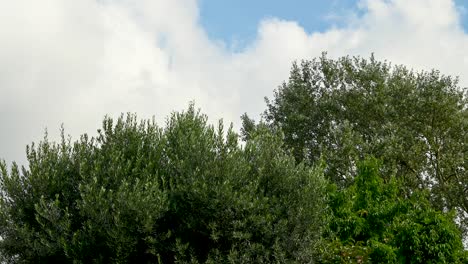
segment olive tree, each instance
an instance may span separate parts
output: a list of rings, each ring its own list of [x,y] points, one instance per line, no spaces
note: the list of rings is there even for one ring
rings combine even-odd
[[[38,144],[27,148],[28,167],[20,167],[14,164],[9,169],[5,162],[0,162],[0,255],[7,263],[111,263],[233,263],[312,262],[317,255],[323,229],[326,225],[326,181],[320,167],[313,168],[297,163],[282,147],[282,133],[272,133],[266,128],[259,128],[242,147],[231,127],[225,132],[221,121],[217,127],[207,124],[207,117],[190,105],[187,111],[172,114],[167,120],[165,127],[160,127],[150,120],[138,121],[135,115],[122,116],[116,120],[106,117],[96,137],[85,135],[73,142],[62,133],[61,143],[50,142],[46,137]]]

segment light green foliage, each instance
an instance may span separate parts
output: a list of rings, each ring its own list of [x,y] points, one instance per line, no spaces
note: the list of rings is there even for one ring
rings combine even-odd
[[[421,188],[430,190],[431,204],[440,210],[454,209],[458,211],[461,218],[460,228],[468,227],[468,205],[468,161],[466,157],[468,138],[468,125],[467,88],[458,87],[457,79],[443,75],[436,71],[416,73],[402,66],[393,66],[387,62],[379,62],[372,57],[368,60],[357,57],[353,58],[345,57],[334,60],[323,57],[293,65],[289,80],[277,89],[272,100],[267,100],[266,121],[273,127],[278,127],[285,133],[285,146],[292,151],[297,160],[314,164],[321,159],[326,160],[326,176],[342,188],[351,184],[356,173],[356,163],[367,155],[372,155],[382,160],[382,176],[388,178],[394,174],[405,182],[407,194]]]
[[[130,114],[115,120],[106,117],[97,137],[83,136],[73,143],[62,135],[62,143],[51,143],[46,138],[38,144],[28,148],[29,167],[20,169],[14,163],[10,170],[4,162],[0,163],[0,254],[5,262],[14,263],[230,263],[308,263],[317,255],[321,235],[326,222],[326,182],[319,167],[313,169],[296,163],[282,148],[282,134],[272,133],[266,128],[258,127],[251,134],[244,147],[238,146],[238,136],[230,129],[225,132],[221,122],[217,128],[207,124],[207,117],[201,114],[191,105],[186,112],[172,114],[163,129],[148,121],[137,122],[136,116]]]
[[[334,216],[330,224],[330,232],[321,262],[326,263],[462,263],[464,251],[461,242],[461,235],[453,220],[453,213],[443,213],[432,208],[424,192],[415,192],[405,199],[399,195],[401,187],[394,177],[386,183],[379,174],[379,165],[375,159],[368,159],[359,165],[358,174],[354,182],[349,188],[342,190],[330,188],[330,205]]]

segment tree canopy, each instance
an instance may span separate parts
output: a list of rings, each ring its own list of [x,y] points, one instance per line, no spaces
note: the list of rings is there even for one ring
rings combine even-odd
[[[334,60],[323,54],[320,58],[293,64],[289,80],[276,89],[272,100],[267,99],[267,107],[264,117],[271,127],[278,127],[285,133],[285,146],[291,150],[297,160],[313,164],[322,159],[326,160],[326,177],[340,186],[346,186],[352,183],[357,171],[357,163],[368,155],[372,155],[382,160],[382,177],[389,179],[393,175],[403,180],[408,189],[408,194],[417,189],[430,190],[430,199],[433,205],[440,210],[457,209],[462,228],[468,228],[468,160],[465,156],[468,150],[468,89],[459,87],[457,78],[446,76],[435,70],[415,72],[403,66],[393,66],[388,62],[377,61],[373,56],[368,60],[358,57],[344,57]]]
[[[171,113],[164,126],[158,126],[154,120],[138,120],[136,114],[121,115],[117,120],[106,116],[96,136],[83,135],[75,142],[62,131],[60,142],[51,142],[46,134],[41,142],[27,147],[28,166],[9,165],[0,160],[0,263],[468,263],[468,251],[463,248],[462,238],[468,227],[467,131],[468,127],[467,90],[458,86],[457,79],[435,71],[417,72],[372,58],[345,57],[335,60],[323,57],[293,64],[289,80],[276,90],[260,123],[243,114],[240,135],[230,127],[226,130],[221,120],[216,127],[191,103],[186,111]]]
[[[237,136],[231,129],[224,131],[222,123],[216,128],[207,124],[206,116],[198,113],[192,104],[186,112],[175,113],[169,118],[165,128],[160,128],[150,121],[137,122],[136,115],[121,116],[116,122],[109,117],[104,120],[102,129],[96,137],[83,136],[74,143],[62,136],[62,143],[50,143],[46,136],[39,145],[28,148],[29,168],[13,166],[9,173],[5,163],[1,163],[0,236],[0,254],[6,261],[14,263],[32,262],[37,263],[64,262],[89,263],[163,263],[186,262],[229,263],[282,262],[288,260],[303,263],[315,256],[326,218],[325,193],[326,183],[321,169],[298,165],[282,148],[281,134],[271,134],[266,128],[260,131],[243,147],[239,146]]]

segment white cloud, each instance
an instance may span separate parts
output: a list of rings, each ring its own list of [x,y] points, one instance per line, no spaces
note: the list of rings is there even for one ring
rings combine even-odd
[[[213,120],[223,117],[228,121],[238,122],[238,117],[246,111],[256,116],[265,108],[263,97],[271,95],[273,89],[287,79],[291,62],[296,59],[312,58],[327,50],[332,57],[350,54],[368,57],[373,51],[376,57],[422,69],[438,68],[444,73],[460,76],[462,85],[468,85],[468,37],[460,23],[460,10],[450,0],[392,0],[369,0],[360,2],[364,16],[350,15],[346,27],[333,27],[324,32],[309,34],[295,22],[278,19],[267,19],[259,25],[257,38],[240,52],[231,52],[227,44],[209,39],[199,22],[198,2],[191,0],[136,0],[48,0],[40,1],[16,0],[3,1],[0,16],[0,158],[24,161],[24,145],[41,138],[45,126],[54,137],[61,123],[65,124],[66,130],[75,137],[84,132],[94,134],[105,114],[116,115],[122,112],[137,112],[142,117],[156,116],[161,121],[170,111],[184,109],[189,101],[194,99],[199,107]]]

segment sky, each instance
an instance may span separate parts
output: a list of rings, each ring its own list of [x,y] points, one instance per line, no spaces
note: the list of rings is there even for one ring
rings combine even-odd
[[[57,140],[61,123],[74,140],[84,133],[95,135],[105,115],[116,117],[121,113],[132,112],[143,118],[155,117],[162,127],[170,111],[184,110],[192,100],[214,122],[221,118],[227,123],[233,122],[236,128],[240,122],[239,116],[245,112],[257,119],[265,108],[264,97],[271,97],[275,88],[288,78],[290,66],[294,60],[311,59],[326,51],[331,58],[347,55],[357,55],[368,58],[373,52],[376,58],[420,70],[439,69],[442,73],[460,77],[460,87],[468,87],[468,0],[332,0],[328,1],[296,0],[170,0],[18,0],[12,1],[0,0],[0,158],[25,164],[25,145],[41,140],[46,128],[51,140]]]
[[[346,16],[354,13],[359,15],[361,10],[359,9],[356,1],[344,0],[333,0],[329,1],[319,0],[258,0],[254,1],[244,0],[201,0],[199,5],[200,9],[200,22],[210,38],[215,39],[220,39],[226,43],[231,50],[240,50],[249,44],[256,36],[258,24],[264,19],[278,18],[297,22],[307,33],[325,31],[331,26],[342,25]]]

